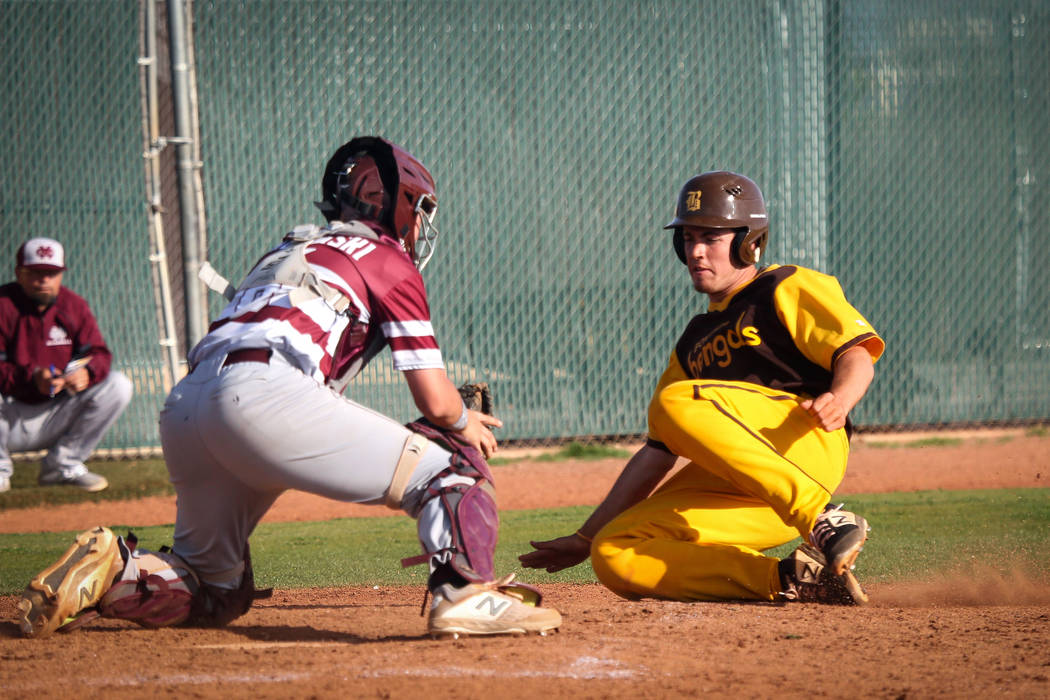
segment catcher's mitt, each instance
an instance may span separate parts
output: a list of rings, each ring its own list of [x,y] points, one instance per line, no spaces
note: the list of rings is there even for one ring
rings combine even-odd
[[[464,402],[468,409],[480,412],[489,415],[493,415],[493,400],[491,391],[489,385],[483,381],[478,383],[466,383],[460,386],[458,390]]]

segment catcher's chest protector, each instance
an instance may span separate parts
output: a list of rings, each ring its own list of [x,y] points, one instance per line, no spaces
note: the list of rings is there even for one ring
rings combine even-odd
[[[285,244],[265,255],[248,274],[238,287],[234,301],[253,290],[275,285],[295,287],[289,295],[290,303],[296,307],[321,297],[338,313],[345,313],[350,304],[349,298],[317,277],[306,261],[306,249],[308,245],[324,237],[334,235],[354,236],[374,241],[379,237],[371,228],[359,222],[349,223],[334,222],[324,229],[314,225],[299,225],[284,237]]]

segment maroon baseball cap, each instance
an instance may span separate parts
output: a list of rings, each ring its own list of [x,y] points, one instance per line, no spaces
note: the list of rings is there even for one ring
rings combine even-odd
[[[41,237],[28,240],[20,247],[17,253],[17,265],[22,267],[39,270],[60,271],[65,270],[63,246],[56,240]]]

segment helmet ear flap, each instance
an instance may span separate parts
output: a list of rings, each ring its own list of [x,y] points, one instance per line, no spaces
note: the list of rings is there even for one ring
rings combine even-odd
[[[764,229],[758,232],[750,231],[746,229],[740,229],[734,237],[731,248],[730,254],[733,264],[739,267],[750,266],[758,263],[765,247],[768,235],[768,230]]]
[[[675,227],[673,235],[673,244],[675,252],[677,256],[683,264],[687,263],[684,248],[684,241],[682,227]]]
[[[741,268],[754,263],[753,255],[747,242],[748,229],[738,229],[734,235],[730,248],[730,260],[735,267]]]

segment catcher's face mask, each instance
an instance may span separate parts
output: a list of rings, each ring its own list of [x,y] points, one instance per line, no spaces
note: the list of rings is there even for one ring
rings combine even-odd
[[[419,226],[418,234],[409,251],[417,268],[421,273],[433,254],[435,243],[439,233],[433,223],[433,219],[436,213],[437,203],[432,194],[421,194],[417,200],[413,211],[418,217]]]

